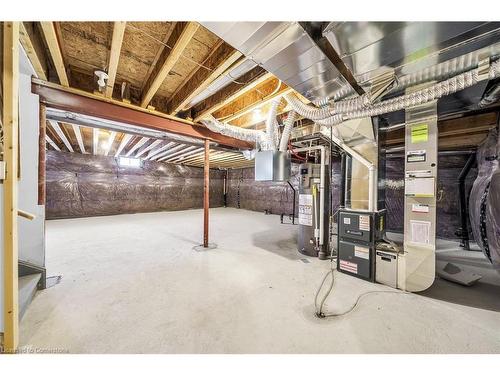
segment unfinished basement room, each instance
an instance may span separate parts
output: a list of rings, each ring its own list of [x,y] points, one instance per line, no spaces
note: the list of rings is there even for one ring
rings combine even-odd
[[[201,14],[195,21],[1,21],[1,206],[0,329],[4,353],[94,354],[377,354],[499,354],[500,348],[500,22],[488,21],[326,21],[205,21]]]

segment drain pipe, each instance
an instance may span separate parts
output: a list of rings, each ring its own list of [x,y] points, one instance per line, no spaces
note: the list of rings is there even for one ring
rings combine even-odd
[[[315,236],[318,240],[319,245],[320,249],[318,256],[321,259],[326,259],[326,253],[323,249],[324,239],[324,221],[325,199],[325,193],[324,195],[325,187],[325,159],[326,155],[325,146],[318,145],[320,146],[314,146],[296,149],[294,149],[294,152],[305,152],[309,151],[320,150],[320,197],[321,195],[319,214],[320,212],[319,229],[319,236],[315,232]]]

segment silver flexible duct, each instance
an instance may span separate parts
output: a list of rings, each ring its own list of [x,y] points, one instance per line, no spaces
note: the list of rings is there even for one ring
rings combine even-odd
[[[268,141],[268,137],[265,132],[259,130],[247,129],[235,126],[224,124],[215,119],[213,116],[206,116],[208,117],[200,121],[207,127],[207,128],[215,132],[231,137],[245,141],[257,143],[263,150],[269,150],[271,146]]]
[[[277,134],[277,123],[276,119],[278,108],[281,102],[281,97],[272,100],[266,123],[266,133],[268,138],[268,142],[272,150],[276,150],[277,144],[276,146]]]
[[[423,104],[457,92],[472,86],[479,82],[479,68],[474,69],[433,85],[427,88],[410,93],[372,105],[366,106],[366,99],[354,100],[346,101],[346,105],[336,106],[340,110],[340,113],[321,120],[316,120],[316,122],[322,125],[331,126],[337,125],[347,120],[371,117],[404,109],[410,107]],[[500,75],[500,60],[492,64],[489,69],[487,78],[494,79]],[[346,108],[351,110],[345,112],[341,112]],[[289,102],[291,106],[295,109],[293,104]]]
[[[296,96],[291,93],[284,96],[286,101],[289,103],[293,110],[302,116],[314,120],[321,120],[329,117],[332,115],[331,110],[329,106],[319,108],[305,104]]]
[[[294,123],[297,117],[297,113],[293,110],[289,112],[287,117],[284,123],[284,127],[279,146],[279,152],[283,152],[287,151],[288,142],[290,137],[293,126]]]

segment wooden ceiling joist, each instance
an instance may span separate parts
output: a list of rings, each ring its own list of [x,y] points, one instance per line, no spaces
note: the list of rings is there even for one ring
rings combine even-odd
[[[57,144],[56,144],[46,133],[45,138],[48,144],[49,143],[55,150],[60,151],[61,151],[61,150]]]
[[[162,53],[145,86],[141,102],[141,107],[146,108],[166,78],[173,67],[182,55],[184,50],[193,36],[199,28],[199,24],[194,22],[177,22],[167,44],[173,48],[165,48]]]
[[[178,144],[178,145],[156,156],[153,160],[160,161],[161,161],[168,155],[179,150],[183,149],[187,147],[185,144]]]
[[[148,159],[153,160],[154,155],[157,155],[172,147],[177,143],[173,142],[166,142],[166,143],[162,145],[162,146],[152,150],[148,153],[148,155],[143,159],[148,160]]]
[[[47,80],[47,66],[44,49],[43,45],[39,37],[35,32],[33,27],[33,23],[25,22],[20,22],[20,40],[21,44],[33,67],[38,78],[42,79]]]
[[[97,155],[98,149],[99,131],[99,129],[95,128],[93,128],[92,131],[92,146],[93,144],[92,151],[93,155]]]
[[[105,94],[107,98],[112,96],[112,95],[116,77],[118,65],[122,44],[126,26],[126,22],[118,21],[113,23],[113,32],[110,52],[109,56],[108,73],[108,77]]]
[[[143,137],[137,141],[126,154],[125,156],[129,158],[132,154],[134,152],[147,142],[150,139],[146,137]]]
[[[185,147],[177,151],[169,153],[169,154],[160,159],[160,161],[166,161],[173,157],[178,155],[182,153],[188,152],[198,147],[194,146],[187,146],[189,147]]]
[[[220,109],[240,96],[248,92],[272,77],[272,74],[268,73],[261,67],[256,67],[239,78],[238,82],[233,82],[228,85],[200,103],[197,104],[193,109],[194,121],[198,122],[206,116]],[[244,81],[247,84],[239,84]]]
[[[201,149],[200,147],[196,147],[196,148],[191,150],[187,152],[184,150],[183,149],[181,153],[174,156],[173,155],[169,155],[164,161],[169,162],[173,162],[176,160],[180,160],[184,159],[188,156],[200,151]]]
[[[44,21],[40,23],[49,51],[51,57],[60,82],[62,86],[69,87],[69,82],[65,66],[63,59],[61,50],[53,22]]]
[[[86,154],[86,152],[82,136],[79,125],[73,124],[72,123],[72,128],[75,134],[76,140],[77,138],[78,145],[80,149],[82,154]]]
[[[104,155],[107,156],[109,153],[111,149],[114,142],[115,136],[116,138],[116,133],[115,131],[111,131],[104,151]]]
[[[117,157],[118,157],[123,150],[130,141],[132,139],[133,135],[129,134],[124,134],[124,135],[121,141],[117,150],[116,151],[114,156]]]
[[[217,46],[203,63],[203,67],[200,66],[186,82],[174,93],[167,106],[169,113],[174,115],[185,108],[193,98],[206,88],[217,78],[222,74],[243,55],[226,43],[221,40]]]
[[[150,144],[146,147],[140,150],[135,156],[137,158],[149,151],[154,149],[156,147],[164,141],[158,139],[156,140],[155,140]]]
[[[53,120],[49,120],[49,122],[52,127],[58,136],[70,152],[74,152],[74,150],[71,144],[66,136],[62,130],[60,126],[57,122]]]

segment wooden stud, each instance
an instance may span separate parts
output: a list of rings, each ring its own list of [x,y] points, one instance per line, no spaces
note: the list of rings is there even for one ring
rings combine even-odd
[[[32,65],[38,78],[45,80],[47,80],[47,66],[45,61],[43,61],[42,52],[42,48],[37,42],[32,32],[26,26],[24,22],[20,22],[20,41],[26,54]]]
[[[58,39],[57,38],[55,27],[53,22],[40,22],[43,34],[44,34],[46,42],[60,82],[62,86],[69,87],[69,82]]]
[[[39,109],[39,143],[38,152],[39,150],[38,159],[38,205],[44,205],[46,198],[46,186],[45,182],[46,170],[46,107],[44,104],[40,104]]]
[[[222,40],[202,64],[210,69],[210,70],[200,66],[194,73],[189,80],[182,85],[172,96],[167,106],[169,109],[169,113],[174,115],[188,105],[191,100],[208,86],[242,56],[240,52],[235,50]]]
[[[4,278],[4,352],[11,353],[16,351],[18,346],[19,332],[18,280],[18,175],[19,151],[18,146],[19,136],[18,122],[19,116],[18,112],[19,98],[19,22],[3,22],[3,70],[2,75],[3,111],[2,115],[4,146],[4,158],[6,174],[3,184],[3,212]]]
[[[120,54],[124,35],[126,26],[126,22],[116,21],[118,22],[114,22],[112,40],[109,58],[108,71],[108,77],[105,95],[107,97],[112,97],[116,76]]]
[[[206,139],[204,144],[205,148],[204,159],[204,226],[203,245],[206,249],[209,244],[209,186],[210,180],[209,182],[210,162],[209,156],[210,148],[210,143],[208,139]]]
[[[191,39],[199,28],[199,24],[194,22],[189,22],[184,26],[182,28],[180,34],[171,50],[165,49],[157,64],[158,68],[154,70],[146,85],[141,102],[141,107],[146,108],[149,104],[175,64],[179,59]]]

